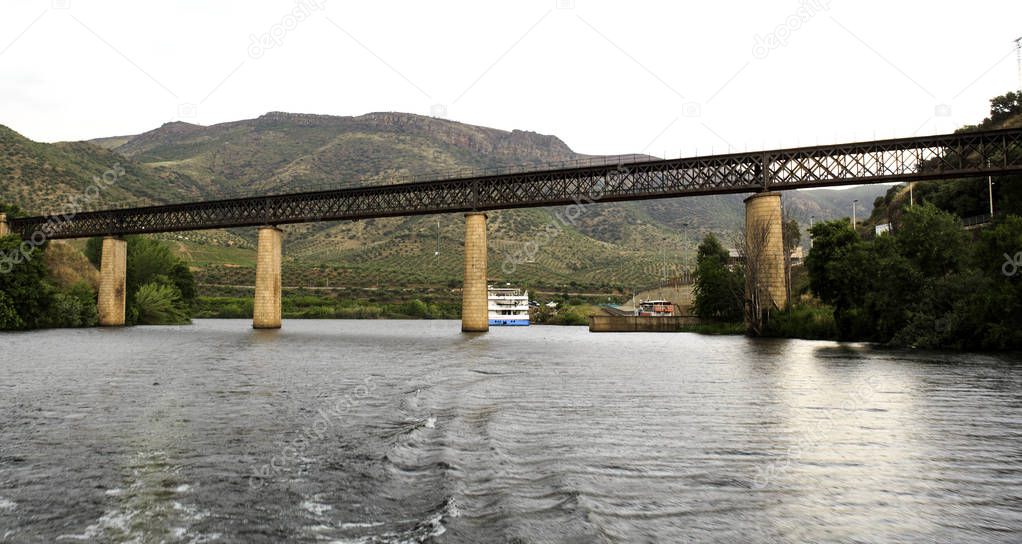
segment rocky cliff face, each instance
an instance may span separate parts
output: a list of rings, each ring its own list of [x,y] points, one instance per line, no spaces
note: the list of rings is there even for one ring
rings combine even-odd
[[[458,123],[435,118],[403,113],[372,113],[353,119],[363,123],[366,128],[426,136],[452,146],[489,156],[494,160],[521,159],[530,162],[552,162],[576,158],[578,156],[564,142],[555,136],[543,135],[534,132],[518,130],[507,131]]]

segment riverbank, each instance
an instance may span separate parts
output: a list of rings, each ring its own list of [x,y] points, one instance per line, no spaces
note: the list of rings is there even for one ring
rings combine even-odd
[[[414,299],[406,302],[376,302],[352,299],[341,299],[311,295],[287,295],[281,298],[281,312],[284,319],[456,319],[460,317],[460,304],[453,302]],[[253,299],[249,297],[216,297],[200,296],[196,302],[195,317],[217,319],[250,318],[253,314]]]

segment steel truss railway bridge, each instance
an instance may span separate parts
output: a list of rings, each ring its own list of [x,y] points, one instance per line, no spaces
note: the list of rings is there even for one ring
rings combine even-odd
[[[0,233],[11,232],[32,243],[42,240],[104,236],[99,302],[101,325],[114,326],[124,324],[125,235],[251,226],[259,226],[254,322],[256,328],[280,327],[280,292],[281,224],[462,212],[466,215],[465,272],[462,325],[465,331],[487,330],[486,211],[530,207],[667,198],[736,193],[755,193],[746,200],[746,233],[755,225],[763,225],[767,233],[759,286],[774,306],[783,305],[784,286],[780,191],[791,189],[1004,175],[1022,172],[1022,129],[1005,129],[673,159],[587,160],[551,168],[519,169],[514,168],[417,182],[88,212],[61,215],[0,219]]]

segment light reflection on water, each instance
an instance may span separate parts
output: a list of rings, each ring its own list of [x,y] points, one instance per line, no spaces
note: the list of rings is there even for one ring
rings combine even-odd
[[[1019,490],[1022,486],[1022,369],[1013,357],[881,350],[861,345],[672,334],[590,334],[583,328],[544,327],[492,329],[487,335],[463,335],[454,321],[287,321],[281,331],[252,331],[247,321],[223,320],[176,327],[31,332],[0,335],[0,541],[227,542],[315,541],[366,542],[594,541],[637,542],[1013,542],[1022,525]]]

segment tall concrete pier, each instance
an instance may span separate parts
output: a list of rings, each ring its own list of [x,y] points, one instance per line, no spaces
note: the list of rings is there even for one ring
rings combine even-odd
[[[462,332],[488,332],[487,254],[486,214],[482,213],[466,213],[465,247],[465,264],[463,288],[462,319]]]
[[[781,309],[785,308],[787,295],[783,242],[781,197],[779,193],[762,192],[745,199],[746,209],[746,265],[750,272],[747,276],[748,282],[747,293],[752,293],[755,288],[761,293],[761,309],[766,310],[776,308]],[[758,285],[752,285],[753,280],[758,281]]]
[[[103,239],[100,272],[100,282],[98,294],[98,310],[100,326],[123,326],[125,322],[126,290],[126,269],[127,243],[123,238],[108,236]]]
[[[253,328],[260,329],[275,329],[281,327],[281,270],[282,248],[282,231],[273,226],[259,227],[256,269],[256,278],[253,319]]]
[[[7,222],[7,217],[5,213],[0,213],[0,236],[5,236],[9,234],[9,228]]]

